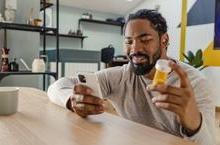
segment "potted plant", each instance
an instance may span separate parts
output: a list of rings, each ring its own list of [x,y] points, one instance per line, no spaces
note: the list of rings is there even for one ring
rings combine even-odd
[[[187,54],[185,54],[183,53],[184,58],[188,61],[183,61],[186,63],[194,67],[199,69],[200,70],[201,70],[207,67],[208,66],[204,66],[203,63],[203,53],[201,49],[198,49],[194,55],[192,51],[188,51]]]

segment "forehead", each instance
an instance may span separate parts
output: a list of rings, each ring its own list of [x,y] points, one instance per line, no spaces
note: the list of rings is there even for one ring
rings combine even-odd
[[[149,20],[143,19],[137,19],[129,21],[126,27],[125,32],[125,37],[134,37],[139,35],[143,33],[151,34],[153,35],[157,33],[157,31],[155,31],[155,30],[152,26],[151,22]]]

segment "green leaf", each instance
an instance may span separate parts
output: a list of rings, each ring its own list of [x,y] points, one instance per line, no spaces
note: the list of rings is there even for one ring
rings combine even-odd
[[[195,66],[193,67],[197,68],[202,66],[203,64],[203,60],[196,62]]]
[[[201,66],[202,64],[203,66],[203,60],[202,56],[203,58],[202,54],[202,50],[200,48],[196,53],[195,57],[193,61],[194,67],[196,67],[196,68]]]
[[[190,62],[192,62],[195,56],[194,55],[192,51],[188,51],[187,54],[188,57]]]
[[[201,66],[203,67],[199,68],[200,71],[209,66]]]
[[[202,50],[200,48],[196,53],[195,58],[197,61],[197,62],[202,60],[202,56],[203,58],[202,54]]]
[[[201,49],[200,49],[196,51],[195,56],[192,51],[188,51],[187,54],[187,55],[183,53],[184,59],[185,57],[188,62],[184,62],[200,70],[204,69],[205,67],[203,65],[203,56],[202,52],[203,53]]]
[[[189,61],[187,63],[191,62],[190,61],[190,59],[187,55],[186,57],[186,54],[183,53],[182,56],[183,54],[184,58],[185,58]]]
[[[202,60],[203,54],[203,53],[201,49],[200,49],[196,52],[196,56],[194,57],[199,58],[201,58]]]

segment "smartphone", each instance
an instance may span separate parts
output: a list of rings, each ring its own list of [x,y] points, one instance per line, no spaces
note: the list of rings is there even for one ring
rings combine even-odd
[[[99,82],[97,77],[94,73],[84,72],[79,72],[81,73],[77,73],[78,82],[83,85],[85,85],[92,89],[93,90],[91,95],[101,98],[103,98]]]

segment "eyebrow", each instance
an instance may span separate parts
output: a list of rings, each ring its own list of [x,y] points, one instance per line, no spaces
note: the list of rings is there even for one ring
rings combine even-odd
[[[137,36],[134,37],[139,38],[147,36],[151,36],[151,34],[147,33],[143,33]],[[133,37],[125,36],[125,39],[131,39]]]

